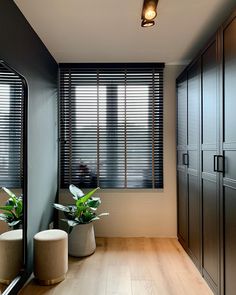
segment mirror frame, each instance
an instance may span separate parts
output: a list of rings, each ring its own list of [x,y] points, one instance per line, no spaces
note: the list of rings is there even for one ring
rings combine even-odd
[[[0,64],[11,71],[18,75],[22,80],[24,94],[23,99],[24,99],[23,104],[23,185],[22,189],[23,199],[23,222],[22,226],[23,232],[23,264],[22,269],[19,273],[8,286],[3,292],[2,295],[15,294],[19,291],[24,284],[28,278],[30,274],[27,269],[27,207],[28,201],[27,203],[28,183],[28,85],[26,80],[24,76],[23,76],[2,59],[0,59]]]

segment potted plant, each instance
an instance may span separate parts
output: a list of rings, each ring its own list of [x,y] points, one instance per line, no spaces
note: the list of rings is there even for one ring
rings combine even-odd
[[[9,198],[5,204],[4,206],[0,206],[0,210],[4,211],[0,214],[0,220],[6,222],[11,229],[19,229],[22,223],[23,219],[23,204],[22,195],[18,197],[15,194],[5,187],[1,188],[8,194]]]
[[[108,215],[108,213],[102,213],[98,215],[96,212],[97,209],[101,203],[100,197],[92,197],[99,188],[92,190],[85,194],[84,194],[82,190],[75,186],[72,183],[69,187],[70,192],[74,200],[75,200],[75,204],[70,204],[65,206],[60,204],[53,204],[54,208],[63,212],[66,218],[60,219],[67,223],[69,227],[69,243],[68,247],[69,251],[69,255],[78,257],[87,256],[91,254],[95,251],[96,247],[95,237],[94,232],[93,221],[100,219],[101,216]]]

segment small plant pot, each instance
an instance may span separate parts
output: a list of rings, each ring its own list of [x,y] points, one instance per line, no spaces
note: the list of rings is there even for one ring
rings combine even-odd
[[[87,224],[80,224],[74,227],[72,231],[69,235],[68,246],[68,251],[70,256],[81,257],[87,256],[93,254],[96,248],[96,246],[93,223],[91,222]]]

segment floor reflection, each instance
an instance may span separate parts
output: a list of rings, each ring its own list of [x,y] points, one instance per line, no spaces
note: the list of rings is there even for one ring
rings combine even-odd
[[[23,264],[23,242],[22,221],[22,199],[17,196],[21,196],[22,190],[20,189],[12,189],[11,192],[15,194],[17,197],[12,197],[9,191],[5,191],[5,189],[0,189],[0,208],[1,206],[0,215],[0,294],[4,293],[3,292],[15,277],[17,276],[21,269]]]
[[[3,284],[0,283],[0,295],[7,287],[7,285]]]

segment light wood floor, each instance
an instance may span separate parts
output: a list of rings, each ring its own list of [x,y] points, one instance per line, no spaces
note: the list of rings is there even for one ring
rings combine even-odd
[[[92,256],[82,259],[69,257],[69,270],[65,281],[53,286],[38,286],[33,279],[20,293],[20,295],[90,295],[186,295],[211,295],[213,294],[193,264],[176,239],[146,238],[99,238],[97,241],[97,250]]]

